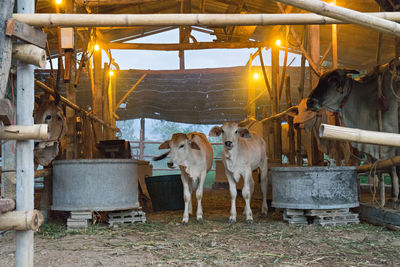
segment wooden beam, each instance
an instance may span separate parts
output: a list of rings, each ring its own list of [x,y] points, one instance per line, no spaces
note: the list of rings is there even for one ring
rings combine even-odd
[[[111,0],[75,0],[76,4],[90,7],[105,6],[127,5],[138,5],[146,3],[157,2],[159,1],[157,0],[117,0],[119,1]]]
[[[289,141],[289,154],[288,159],[290,164],[295,164],[295,137],[294,130],[293,117],[289,116],[288,117],[288,122],[289,128],[288,135]],[[290,84],[290,78],[287,74],[285,84],[285,91],[287,108],[289,109],[292,105],[291,95]]]
[[[0,214],[6,212],[14,210],[16,206],[15,204],[15,200],[11,199],[0,199]]]
[[[339,20],[313,14],[296,13],[286,14],[52,14],[42,14],[38,13],[34,14],[19,14],[15,13],[11,17],[32,26],[43,27],[124,27],[149,26],[180,26],[184,25],[195,26],[223,26],[234,25],[251,26],[258,25],[262,26],[273,25],[302,25],[313,24],[317,25],[336,24],[350,24]],[[369,17],[382,18],[392,21],[400,22],[400,12],[376,12],[374,13],[361,13]]]
[[[116,111],[118,110],[120,106],[133,91],[140,83],[145,77],[146,77],[147,73],[144,73],[139,79],[128,91],[121,99],[118,103],[115,108],[115,112]]]
[[[337,26],[336,24],[332,24],[332,66],[335,70],[338,66],[338,58],[337,35]],[[333,0],[332,2],[335,6],[336,4],[336,0]]]
[[[109,43],[101,45],[106,49],[118,49],[141,50],[146,50],[169,51],[190,50],[213,49],[230,49],[253,48],[269,46],[271,44],[268,42],[260,42],[248,41],[246,42],[202,42],[192,43],[170,44],[166,44],[144,43]]]
[[[0,215],[0,230],[12,230],[25,231],[30,230],[37,231],[42,223],[43,221],[43,215],[37,210],[30,210],[26,211],[11,211]]]
[[[376,17],[363,13],[355,11],[350,9],[332,5],[326,2],[315,0],[274,0],[280,2],[300,8],[318,14],[327,16],[343,21],[365,27],[373,29],[380,32],[386,33],[400,37],[400,26],[398,23],[390,21],[389,20]]]
[[[52,168],[46,168],[39,170],[35,170],[34,173],[34,178],[36,178],[52,175]]]
[[[254,118],[256,117],[256,105],[254,100],[255,96],[255,85],[253,80],[252,63],[252,62],[254,58],[252,54],[250,54],[250,56],[248,68],[248,101],[246,106],[248,107],[247,114],[250,116]]]
[[[278,74],[279,76],[279,47],[274,44],[271,48],[271,83],[272,87],[273,99],[272,103],[273,105],[272,114],[277,114],[280,112],[279,89],[279,84],[278,86],[279,79]],[[282,155],[281,124],[281,119],[277,119],[273,121],[273,138],[274,148],[273,159],[275,163],[281,164],[282,160]]]
[[[95,116],[104,119],[103,114],[103,107],[105,104],[103,101],[103,90],[102,86],[103,82],[102,57],[102,50],[100,49],[97,51],[93,50],[93,63],[94,85],[94,94],[92,97],[92,102],[93,112]],[[98,141],[103,140],[103,131],[101,126],[95,122],[94,127]]]
[[[9,19],[6,23],[6,35],[10,37],[14,37],[21,40],[26,42],[37,46],[43,49],[47,48],[46,47],[47,34],[40,30],[36,29],[31,26],[14,19]]]

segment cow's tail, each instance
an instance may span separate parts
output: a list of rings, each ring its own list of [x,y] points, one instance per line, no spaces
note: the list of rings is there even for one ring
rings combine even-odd
[[[153,159],[152,157],[153,161],[158,161],[163,159],[167,157],[170,151],[167,152],[159,156],[153,157]]]

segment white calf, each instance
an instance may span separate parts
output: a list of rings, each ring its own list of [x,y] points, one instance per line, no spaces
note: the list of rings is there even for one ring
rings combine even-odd
[[[192,208],[191,195],[194,182],[198,181],[196,196],[198,202],[197,209],[197,220],[202,222],[203,216],[202,207],[201,203],[203,194],[203,187],[207,172],[212,168],[213,152],[211,145],[204,134],[195,132],[189,134],[177,133],[172,136],[171,140],[166,141],[160,145],[159,149],[170,149],[170,151],[154,159],[155,160],[159,160],[168,156],[168,162],[167,164],[169,168],[175,168],[179,165],[181,172],[181,179],[183,184],[185,208],[182,223],[185,224],[189,222],[189,213],[192,213]]]
[[[226,122],[221,126],[214,126],[210,131],[209,136],[214,137],[222,135],[222,140],[224,144],[223,162],[225,167],[225,172],[228,179],[231,198],[231,206],[229,223],[236,223],[236,198],[237,194],[236,185],[242,175],[244,182],[244,186],[242,190],[242,195],[245,201],[245,208],[244,213],[248,224],[254,223],[250,206],[250,201],[254,188],[254,182],[252,176],[252,171],[260,167],[261,183],[261,187],[263,195],[262,211],[262,216],[267,216],[268,207],[266,202],[267,184],[267,167],[266,144],[262,137],[253,132],[251,132],[246,128],[239,127],[237,123],[233,122]]]

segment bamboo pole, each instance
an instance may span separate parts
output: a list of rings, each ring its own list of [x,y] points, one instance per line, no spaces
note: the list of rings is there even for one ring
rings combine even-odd
[[[64,97],[62,96],[60,96],[60,101],[62,102],[73,109],[85,114],[85,115],[93,121],[97,122],[105,126],[106,127],[108,127],[114,131],[120,131],[118,128],[114,127],[88,112],[77,105],[73,103]],[[41,88],[44,91],[54,96],[55,95],[54,90],[49,87],[40,81],[39,80],[35,80],[35,84]]]
[[[377,170],[381,170],[388,169],[394,166],[399,166],[400,164],[400,156],[395,156],[395,157],[388,159],[380,161],[379,161],[375,164],[368,164],[360,166],[357,167],[357,171],[360,172],[369,172],[371,168],[373,168]]]
[[[297,7],[314,13],[331,17],[346,22],[355,24],[393,35],[400,36],[400,24],[384,19],[376,17],[349,9],[333,5],[326,2],[314,0],[274,0],[276,1]]]
[[[34,172],[34,178],[36,178],[52,175],[52,168],[44,168],[46,169],[36,170]]]
[[[34,125],[12,125],[8,126],[0,127],[0,140],[48,140],[48,124],[36,124]]]
[[[256,117],[256,105],[254,100],[255,96],[255,85],[253,79],[252,66],[252,62],[254,58],[254,57],[251,53],[250,56],[248,68],[248,99],[247,108],[248,106],[247,114],[254,118]]]
[[[337,26],[336,24],[332,24],[332,66],[333,68],[337,68],[338,66],[338,58],[337,35]],[[332,2],[335,6],[336,4],[336,0],[333,0]]]
[[[295,13],[287,14],[58,14],[50,13],[46,14],[43,13],[39,14],[13,14],[12,18],[16,19],[32,26],[43,27],[55,27],[59,26],[64,27],[125,27],[148,26],[180,26],[184,25],[201,26],[241,26],[258,25],[262,26],[271,25],[297,25],[316,24],[320,25],[331,24],[348,24],[348,22],[314,14]],[[384,19],[392,21],[400,22],[400,12],[372,12],[370,13],[359,13],[365,16],[372,17],[372,19]]]
[[[326,124],[321,124],[319,131],[320,138],[337,140],[354,142],[372,144],[380,145],[393,146],[400,147],[400,134],[390,133],[384,132],[363,130],[352,128],[343,127]]]
[[[19,60],[23,62],[28,64],[32,64],[41,68],[44,68],[46,64],[46,51],[43,49],[31,44],[14,44],[12,48],[12,56],[15,60]]]
[[[118,103],[115,108],[115,111],[119,109],[120,106],[132,92],[141,82],[145,77],[146,77],[147,73],[144,73],[139,79],[128,91],[121,99]]]
[[[2,213],[8,212],[14,210],[16,206],[15,201],[15,200],[5,198],[7,199],[0,199],[0,217]]]
[[[43,215],[37,210],[32,210],[28,211],[11,211],[0,215],[0,230],[8,230],[27,231],[31,230],[36,232],[38,230],[43,221]]]
[[[169,51],[177,51],[190,50],[213,49],[232,49],[251,48],[255,48],[267,46],[271,46],[269,42],[263,42],[247,41],[245,42],[206,42],[184,43],[161,44],[151,43],[106,43],[102,45],[105,49],[116,49],[123,50],[127,49],[144,50]]]
[[[288,132],[289,136],[289,163],[294,165],[295,163],[295,137],[294,130],[293,117],[289,116],[288,118],[289,130]],[[289,109],[292,105],[291,95],[290,86],[290,76],[286,75],[285,87],[285,91],[287,108]]]

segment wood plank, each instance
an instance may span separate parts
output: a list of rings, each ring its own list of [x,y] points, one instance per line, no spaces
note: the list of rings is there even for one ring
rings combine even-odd
[[[4,124],[5,125],[10,125],[12,121],[12,113],[13,113],[11,104],[10,100],[6,99],[0,99],[0,122],[1,120]]]
[[[5,35],[6,25],[6,20],[10,18],[12,15],[14,4],[14,0],[8,1],[0,1],[0,99],[4,98],[6,91],[9,76],[10,66],[11,68],[12,47],[11,38]]]
[[[371,204],[364,203],[360,203],[359,214],[360,219],[368,222],[369,220],[380,223],[383,225],[389,224],[397,226],[400,226],[400,211],[396,210],[386,209],[381,209]]]
[[[8,19],[6,23],[6,35],[10,37],[15,37],[19,39],[28,43],[33,44],[41,48],[45,49],[46,47],[47,34],[40,30],[36,29],[33,27],[29,25],[19,21],[15,19]]]

